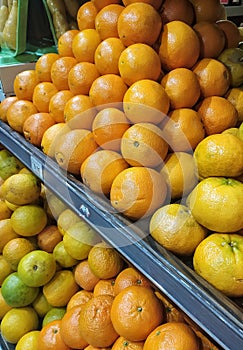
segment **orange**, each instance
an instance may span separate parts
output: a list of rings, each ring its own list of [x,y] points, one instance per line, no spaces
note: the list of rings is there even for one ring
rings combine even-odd
[[[131,45],[122,51],[118,63],[119,72],[122,78],[127,85],[131,86],[135,82],[142,79],[149,79],[157,81],[161,74],[161,64],[159,56],[153,48],[148,45],[140,43],[135,44]]]
[[[161,0],[141,0],[138,2],[141,2],[146,3],[151,5],[156,9],[158,10],[160,7],[163,1]],[[126,6],[132,3],[137,2],[137,0],[122,0],[122,3]]]
[[[79,30],[75,29],[70,29],[63,33],[58,39],[57,46],[58,54],[61,56],[67,56],[74,57],[72,49],[72,42],[75,35],[79,33]]]
[[[157,327],[150,333],[145,341],[144,345],[143,350],[153,350],[158,349],[165,350],[171,348],[178,350],[183,350],[187,349],[194,350],[200,350],[200,345],[199,340],[196,335],[190,327],[190,326],[184,323],[178,322],[167,322]]]
[[[15,96],[8,96],[3,99],[0,104],[0,120],[4,121],[2,122],[7,122],[7,111],[10,106],[19,99]]]
[[[243,236],[233,233],[229,233],[224,233],[214,232],[205,238],[197,247],[193,256],[193,267],[196,273],[199,275],[221,292],[230,297],[241,297],[243,293],[242,273],[243,275],[242,264],[243,259],[242,254]],[[232,247],[238,246],[239,250],[232,249]]]
[[[135,342],[128,340],[125,338],[121,336],[115,341],[115,342],[112,347],[113,350],[143,350],[143,346],[144,342]]]
[[[122,213],[129,218],[134,220],[149,216],[160,206],[164,203],[167,193],[167,189],[164,178],[156,170],[144,167],[131,167],[120,172],[114,180],[111,187],[110,196],[111,204],[117,211]],[[160,191],[157,191],[159,187]]]
[[[93,292],[87,291],[82,289],[78,291],[70,298],[70,299],[66,307],[67,312],[68,311],[72,308],[76,306],[82,305],[86,303],[88,301],[93,297]]]
[[[41,55],[36,62],[35,67],[36,72],[39,80],[41,82],[50,82],[52,81],[51,76],[51,67],[54,62],[60,57],[60,55],[56,53],[46,53],[42,55]]]
[[[91,1],[94,5],[98,11],[99,11],[106,6],[107,6],[111,4],[119,4],[120,2],[120,0],[91,0]]]
[[[54,61],[51,67],[51,80],[58,90],[67,90],[69,89],[68,82],[68,74],[71,69],[77,62],[77,61],[74,57],[64,56],[66,57],[61,57]]]
[[[17,271],[18,264],[22,257],[35,249],[34,245],[29,239],[21,237],[17,237],[19,238],[14,238],[7,242],[3,248],[2,254],[4,258],[9,264],[11,267],[13,271]]]
[[[55,247],[62,239],[62,235],[55,224],[51,224],[44,228],[37,236],[37,243],[39,248],[49,253],[52,253]]]
[[[88,345],[88,342],[84,340],[79,331],[79,325],[80,313],[83,307],[83,305],[73,307],[66,312],[61,320],[60,332],[62,340],[63,340],[66,345],[73,349],[84,349],[84,347]]]
[[[141,2],[133,3],[126,6],[121,13],[118,19],[117,27],[118,29],[118,34],[124,45],[128,46],[135,43],[144,43],[150,45],[154,44],[158,38],[161,31],[162,26],[162,22],[161,18],[159,14],[153,6],[149,4]]]
[[[21,133],[23,132],[23,126],[26,119],[33,114],[37,113],[38,111],[36,107],[33,103],[32,101],[26,100],[17,100],[17,101],[11,104],[8,109],[6,115],[7,121],[11,128]]]
[[[210,96],[203,99],[200,103],[197,109],[198,114],[201,118],[203,124],[207,135],[215,134],[220,133],[229,128],[236,126],[238,118],[237,110],[231,102],[224,97],[218,96]]]
[[[223,19],[218,21],[217,20],[216,24],[223,32],[225,36],[225,48],[234,48],[238,47],[240,41],[240,32],[237,25],[232,21],[228,19]]]
[[[136,123],[145,122],[157,124],[161,122],[166,116],[169,110],[170,104],[170,100],[167,94],[161,84],[155,81],[148,79],[143,79],[136,82],[129,87],[126,92],[124,96],[123,101],[124,111],[127,117],[132,123]]]
[[[100,279],[96,284],[93,290],[93,295],[95,296],[99,295],[108,294],[114,296],[115,296],[114,287],[115,280],[116,276],[115,278],[107,279]]]
[[[80,6],[77,13],[77,22],[78,28],[81,32],[84,29],[95,29],[95,18],[98,12],[97,8],[96,7],[92,1],[87,1]]]
[[[229,72],[227,68],[224,64],[217,60],[213,58],[202,58],[196,63],[192,69],[197,76],[200,85],[201,93],[202,97],[206,97],[215,95],[219,96],[223,96],[229,88],[230,84],[230,77]]]
[[[125,94],[127,90],[127,86],[119,75],[113,74],[106,74],[97,78],[92,84],[89,93],[92,102],[96,107],[99,110],[106,107],[111,106],[117,106],[119,102],[121,103]]]
[[[96,115],[97,111],[89,96],[81,94],[72,97],[67,101],[65,106],[64,109],[64,119],[67,125],[70,129],[86,129],[91,130],[92,126],[92,123]]]
[[[116,295],[120,293],[125,288],[133,285],[147,287],[147,288],[151,288],[151,284],[149,280],[139,271],[135,268],[131,266],[124,269],[116,276],[114,284],[114,294]]]
[[[54,84],[50,82],[39,82],[34,89],[32,100],[34,104],[39,112],[49,112],[49,103],[52,96],[56,94],[58,90]]]
[[[88,62],[78,62],[70,71],[68,77],[68,83],[70,91],[75,95],[82,94],[88,95],[89,93],[90,88],[94,80],[99,77],[99,73],[97,68],[94,63]]]
[[[83,289],[88,291],[92,291],[94,288],[94,287],[99,280],[99,278],[98,277],[94,275],[89,266],[88,260],[86,259],[84,259],[77,264],[74,269],[74,277],[77,284]]]
[[[44,133],[41,140],[41,145],[40,145],[42,152],[52,158],[54,158],[55,154],[55,144],[58,138],[61,135],[70,130],[67,125],[68,124],[64,123],[59,122],[47,128]]]
[[[198,180],[197,168],[193,157],[191,154],[184,152],[174,152],[168,154],[164,161],[163,165],[160,171],[164,177],[167,183],[168,189],[169,189],[172,200],[178,199],[186,196],[194,187],[197,184]]]
[[[199,0],[190,0],[193,5],[195,16],[195,21],[197,22],[206,21],[215,22],[218,20],[227,18],[226,17],[226,11],[225,7],[221,3],[221,1],[217,0],[203,0],[205,1]]]
[[[37,72],[33,69],[29,69],[31,70],[26,70],[22,71],[15,76],[13,84],[14,93],[18,99],[32,100],[33,92],[35,87],[39,82],[39,78]]]
[[[102,8],[97,14],[95,18],[95,28],[98,33],[100,36],[101,40],[103,40],[112,37],[119,37],[118,35],[118,31],[117,26],[118,18],[124,7],[118,4],[111,4]]]
[[[65,105],[70,98],[74,96],[73,95],[70,90],[61,90],[57,92],[50,98],[48,111],[50,115],[55,121],[57,123],[63,123],[64,121],[64,109]]]
[[[88,256],[88,260],[89,266],[92,272],[100,279],[107,279],[114,278],[122,269],[124,265],[124,262],[122,258],[116,250],[108,245],[106,242],[101,242],[94,245],[90,250]]]
[[[98,32],[94,29],[87,28],[89,29],[84,29],[79,32],[74,38],[72,44],[72,49],[74,56],[78,62],[85,62],[83,61],[94,63],[94,57],[95,51],[97,47],[101,41],[101,39]]]
[[[119,337],[113,326],[110,315],[113,302],[114,298],[110,295],[99,295],[89,300],[82,308],[80,312],[79,323],[79,330],[82,337],[91,345],[95,347],[107,347],[113,344],[113,342]]]
[[[229,102],[230,101],[233,104],[236,109],[238,113],[238,120],[239,122],[243,122],[243,88],[239,87],[235,87],[237,88],[230,88],[227,92],[225,96]]]
[[[8,206],[6,202],[4,202],[6,201],[0,198],[0,220],[7,219],[11,217],[12,211]]]
[[[2,251],[5,245],[11,240],[20,236],[14,231],[11,224],[11,220],[10,218],[8,219],[4,219],[0,220],[0,253],[2,253]]]
[[[164,206],[158,209],[153,215],[150,221],[149,229],[151,235],[159,244],[175,254],[183,256],[189,256],[193,254],[196,248],[201,241],[206,237],[208,230],[199,224],[192,215],[188,207],[181,204],[173,203]]]
[[[43,286],[43,293],[47,300],[50,305],[54,307],[62,307],[66,306],[70,299],[79,289],[79,287],[75,281],[73,272],[69,270],[65,269],[56,272],[54,276],[48,283]]]
[[[204,57],[213,58],[217,58],[223,50],[225,47],[225,41],[226,41],[224,33],[219,26],[215,23],[214,23],[207,21],[203,21],[195,24],[193,27],[199,38],[200,42],[200,58],[206,58]]]
[[[174,303],[171,303],[167,296],[163,295],[161,292],[155,291],[156,296],[161,300],[165,307],[165,312],[166,318],[165,322],[185,322],[185,318],[183,312],[174,305]]]
[[[61,336],[61,320],[53,320],[44,326],[41,330],[39,334],[38,341],[38,345],[37,349],[40,350],[72,350],[70,347],[65,344]]]
[[[26,119],[23,125],[23,133],[26,140],[32,144],[38,147],[42,146],[41,145],[42,138],[44,133],[47,129],[55,124],[55,122],[49,114],[50,113],[41,112],[33,114]]]
[[[187,68],[191,68],[197,61],[199,57],[200,51],[200,42],[198,37],[196,33],[191,26],[182,21],[174,20],[176,21],[169,22],[164,25],[161,36],[161,43],[159,47],[159,54],[162,64],[162,68],[168,71],[173,69],[182,67]]]
[[[205,132],[204,127],[198,112],[190,108],[180,108],[174,110],[169,113],[169,117],[166,122],[162,129],[163,131],[165,140],[167,140],[172,151],[177,152],[185,152],[190,151],[195,148],[200,141],[205,137]]]
[[[111,309],[111,319],[114,327],[117,333],[125,338],[136,342],[145,340],[151,331],[163,321],[164,313],[164,308],[162,302],[157,297],[152,289],[141,286],[133,285],[121,290],[115,297]]]
[[[98,112],[95,117],[92,124],[92,129],[95,140],[99,146],[105,149],[116,151],[120,151],[121,140],[122,136],[126,130],[131,126],[125,115],[122,111],[116,108],[108,107]]]
[[[63,135],[61,135],[57,142],[55,146],[55,158],[57,162],[61,167],[74,174],[80,174],[80,168],[84,160],[97,149],[97,145],[94,139],[92,132],[85,129],[76,129],[67,132]]]
[[[93,191],[96,193],[103,194],[107,197],[109,195],[112,183],[114,179],[122,170],[126,169],[129,165],[122,156],[118,153],[114,151],[108,150],[99,150],[92,154],[82,163],[80,173],[83,183]]]
[[[108,74],[119,74],[119,70],[118,66],[119,58],[122,52],[125,48],[124,44],[122,42],[119,38],[115,37],[111,37],[101,41],[101,42],[96,49],[94,58],[94,62],[96,66],[96,67],[101,75]]]
[[[162,2],[162,6],[159,11],[161,13],[162,23],[165,24],[172,21],[177,20],[183,21],[184,22],[191,26],[194,22],[195,17],[194,12],[193,6],[189,0],[166,0]]]
[[[166,156],[169,148],[167,143],[164,139],[162,130],[157,126],[151,123],[136,123],[126,130],[123,135],[121,141],[121,153],[124,158],[130,165],[135,166],[142,166],[154,168],[158,166],[162,163]]]
[[[188,107],[186,108],[191,108],[195,105],[198,100],[200,96],[200,86],[196,74],[191,70],[187,68],[176,68],[165,74],[161,81],[161,83],[165,90],[170,100],[170,105],[171,109],[183,108]]]
[[[86,350],[111,350],[111,347],[101,347],[103,348],[99,347],[95,347],[91,345],[89,345],[83,349]]]

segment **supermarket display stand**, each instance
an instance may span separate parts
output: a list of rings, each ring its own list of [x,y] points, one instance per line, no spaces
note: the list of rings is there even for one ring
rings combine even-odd
[[[243,313],[241,308],[234,302],[219,292],[199,276],[181,260],[159,245],[135,223],[132,223],[114,211],[109,202],[98,196],[88,189],[78,179],[62,170],[54,160],[46,156],[43,152],[26,141],[23,136],[13,130],[5,123],[0,120],[0,143],[19,159],[37,176],[42,180],[46,187],[65,203],[69,207],[99,233],[101,237],[116,249],[126,261],[130,263],[144,274],[153,284],[157,289],[163,293],[183,311],[220,346],[226,350],[241,350],[243,342]],[[14,349],[11,345],[5,344],[2,338],[3,349],[9,350]]]

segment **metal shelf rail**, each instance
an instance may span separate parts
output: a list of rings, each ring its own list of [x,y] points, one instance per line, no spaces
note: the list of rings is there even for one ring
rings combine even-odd
[[[40,150],[26,141],[23,136],[13,130],[6,124],[0,121],[0,143],[8,149],[41,179],[45,185],[49,189],[81,217],[92,227],[128,261],[145,275],[154,285],[157,289],[164,293],[221,347],[226,350],[241,349],[243,340],[243,313],[236,303],[219,292],[199,276],[181,260],[157,244],[149,235],[145,235],[143,230],[120,215],[114,212],[108,202],[100,198],[89,190],[77,179],[60,168],[55,161],[48,157]]]

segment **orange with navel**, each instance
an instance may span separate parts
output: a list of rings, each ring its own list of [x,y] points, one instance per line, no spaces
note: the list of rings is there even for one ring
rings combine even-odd
[[[90,29],[92,28],[88,29],[84,29],[79,32],[74,38],[72,44],[72,49],[74,56],[78,62],[85,62],[83,61],[94,63],[94,57],[95,51],[98,45],[100,44],[101,40],[100,36],[96,29]]]
[[[119,38],[120,38],[125,46],[128,46],[135,43],[144,43],[149,45],[153,45],[157,40],[160,34],[162,27],[162,21],[160,15],[156,9],[151,5],[146,3],[140,2],[136,2],[128,5],[124,8],[119,17],[117,25]]]
[[[48,113],[44,112],[38,112],[40,113],[35,113],[29,116],[25,121],[23,125],[23,134],[26,140],[32,144],[40,148],[42,139],[44,133],[47,129],[55,124],[55,122],[52,117]]]
[[[78,28],[81,32],[84,29],[95,29],[95,18],[98,12],[97,8],[96,7],[92,1],[87,1],[80,6],[77,13],[77,22]]]
[[[20,72],[16,75],[14,79],[13,86],[14,93],[18,99],[22,99],[32,101],[33,92],[35,87],[39,82],[39,78],[37,73],[35,69],[28,69],[30,70],[25,70]]]
[[[131,266],[128,267],[124,269],[116,276],[114,284],[114,294],[116,295],[126,288],[133,285],[146,287],[148,288],[152,288],[150,281],[138,270],[135,268]]]
[[[162,5],[159,11],[161,13],[162,23],[165,24],[174,20],[179,20],[184,22],[191,26],[193,23],[195,18],[194,11],[193,7],[190,1],[191,0],[166,0],[162,2]]]
[[[169,117],[166,122],[162,127],[165,139],[168,143],[172,151],[177,152],[185,152],[190,151],[195,148],[200,141],[204,138],[205,132],[203,124],[200,117],[199,113],[193,109],[189,108],[181,108],[173,110],[169,113]]]
[[[61,320],[60,332],[62,340],[63,340],[66,345],[73,349],[84,349],[84,347],[88,345],[88,342],[81,336],[79,331],[80,313],[83,307],[83,305],[79,305],[72,308],[66,311],[66,312]]]
[[[61,321],[59,318],[58,320],[54,320],[46,324],[41,330],[38,337],[38,345],[37,349],[40,350],[48,350],[52,349],[65,350],[72,350],[69,346],[65,344],[61,336]]]
[[[56,94],[58,90],[54,84],[50,82],[39,82],[34,89],[32,100],[34,104],[39,112],[44,112],[48,113],[49,111],[49,103],[52,96]]]
[[[201,97],[206,97],[215,95],[220,96],[224,96],[230,86],[230,77],[229,72],[226,66],[222,63],[216,59],[212,58],[202,58],[193,66],[192,70],[197,76],[200,85],[201,93]]]
[[[38,112],[37,108],[36,107],[33,103],[32,101],[26,100],[17,100],[16,102],[12,103],[9,107],[6,115],[7,121],[11,128],[18,132],[23,133],[23,126],[26,119],[33,114]]]
[[[95,117],[92,124],[92,129],[96,143],[102,148],[119,152],[120,150],[121,140],[122,136],[126,130],[130,127],[130,124],[124,113],[120,109],[116,108],[107,107],[98,112]]]
[[[185,108],[183,107],[192,108],[199,99],[200,95],[200,86],[196,74],[191,71],[193,70],[186,68],[175,68],[164,75],[161,81],[161,84],[164,88],[170,100],[170,109]]]
[[[125,169],[129,166],[125,159],[118,153],[114,151],[108,150],[99,150],[88,157],[84,161],[81,166],[80,173],[83,183],[93,191],[98,194],[108,196],[110,192],[111,186],[114,179],[121,171]]]
[[[182,67],[190,69],[197,61],[199,57],[200,51],[200,42],[198,37],[196,33],[191,26],[182,21],[174,20],[176,21],[169,22],[164,25],[161,35],[161,43],[159,47],[159,54],[161,61],[162,65],[162,69],[168,71],[173,69]]]
[[[87,302],[82,308],[80,312],[79,323],[79,330],[82,337],[91,345],[95,347],[106,347],[111,346],[118,337],[118,335],[114,328],[113,324],[111,320],[111,310],[113,303],[114,297],[110,295],[98,295]]]
[[[89,93],[90,99],[91,97],[91,102],[95,105],[98,110],[102,109],[106,107],[113,107],[119,105],[123,100],[123,98],[127,90],[127,86],[123,80],[119,75],[115,74],[106,74],[97,78],[92,84]]]
[[[89,291],[93,291],[94,288],[99,279],[98,277],[94,275],[89,266],[88,260],[86,259],[84,259],[77,264],[74,269],[74,277],[77,284],[83,289]]]
[[[122,52],[125,48],[124,44],[122,43],[121,39],[120,39],[116,37],[109,37],[109,38],[102,40],[100,44],[98,46],[95,52],[94,61],[96,67],[101,75],[108,74],[119,74],[119,70],[118,66],[119,58]]]
[[[167,296],[163,294],[159,291],[155,291],[156,296],[161,300],[165,307],[165,315],[166,317],[165,322],[185,322],[185,317],[183,312],[173,303],[169,300]]]
[[[197,111],[201,119],[205,129],[206,134],[208,135],[220,133],[227,129],[237,126],[238,116],[237,111],[233,104],[228,100],[224,97],[220,96],[209,96],[202,100],[197,108]]]
[[[51,67],[54,62],[59,58],[60,58],[60,55],[56,53],[45,53],[39,57],[35,64],[35,68],[38,78],[40,82],[52,82],[51,75]]]
[[[10,106],[19,99],[15,96],[8,96],[3,99],[0,104],[0,120],[4,121],[2,122],[7,122],[7,111]]]
[[[143,346],[144,342],[137,342],[131,341],[121,336],[113,343],[112,350],[125,350],[123,349],[130,350],[143,350]]]
[[[194,332],[189,325],[183,322],[167,322],[157,327],[150,333],[145,341],[143,350],[147,350],[158,349],[165,350],[171,348],[178,350],[183,350],[187,348],[191,350],[200,350],[200,345],[199,340]]]
[[[209,58],[217,58],[223,50],[225,47],[225,41],[226,43],[225,35],[222,29],[215,23],[214,23],[207,21],[203,21],[195,24],[193,27],[199,38],[200,42],[200,58],[208,57]]]
[[[77,61],[74,57],[64,56],[65,57],[61,57],[54,61],[51,67],[51,80],[58,90],[67,90],[69,89],[68,82],[68,76],[69,72],[73,66],[77,63]],[[76,38],[77,34],[75,37]]]
[[[67,132],[58,139],[55,148],[55,158],[58,164],[64,169],[65,169],[71,173],[80,175],[80,168],[85,159],[91,154],[96,151],[97,147],[98,147],[94,139],[92,132],[86,129],[76,129]]]
[[[160,206],[164,203],[167,193],[167,187],[163,176],[153,169],[145,167],[131,167],[124,170],[116,176],[112,184],[110,194],[111,205],[119,212],[131,219],[136,220],[150,215]],[[160,191],[157,191],[159,187]]]
[[[83,94],[88,95],[89,93],[90,88],[94,80],[100,76],[99,72],[95,64],[90,62],[87,62],[83,61],[85,62],[80,62],[75,65],[70,71],[68,77],[68,83],[70,92],[74,94],[74,95]]]
[[[121,139],[121,153],[124,159],[132,166],[142,166],[154,168],[158,167],[162,163],[166,156],[169,148],[168,143],[164,139],[162,130],[157,126],[151,123],[136,123],[128,128],[124,133]]]
[[[241,40],[240,39],[240,32],[237,25],[232,21],[229,19],[222,19],[218,21],[217,20],[216,24],[223,32],[225,36],[225,48],[237,48]]]
[[[164,314],[164,307],[161,301],[157,297],[152,289],[141,286],[132,285],[122,290],[115,297],[111,309],[111,319],[116,332],[120,335],[132,341],[144,341],[150,333],[156,327],[163,322]]]
[[[132,84],[127,90],[124,96],[123,101],[123,105],[124,111],[128,119],[133,123],[137,123],[146,122],[150,123],[159,124],[166,116],[169,110],[170,106],[170,100],[162,85],[158,82],[154,81],[150,79],[142,79]]]
[[[88,95],[78,94],[80,95],[75,95],[68,100],[65,105],[63,113],[64,113],[64,118],[65,122],[70,129],[84,129],[91,130],[93,121],[96,115],[97,111],[91,99]]]
[[[67,56],[74,57],[72,49],[72,42],[75,35],[79,33],[79,30],[75,29],[70,29],[63,33],[58,39],[57,46],[58,54],[61,56]]]
[[[152,47],[148,45],[140,43],[136,43],[131,45],[122,51],[118,63],[119,72],[122,78],[127,85],[130,86],[135,82],[142,79],[149,79],[157,81],[161,74],[161,66],[160,57]]]
[[[119,37],[118,32],[117,26],[118,18],[121,12],[123,11],[124,7],[123,5],[113,3],[102,8],[97,14],[95,18],[95,28],[98,33],[99,33],[101,40],[103,40],[112,37]]]
[[[73,95],[70,90],[61,90],[57,92],[50,98],[48,111],[50,115],[55,121],[57,123],[64,123],[64,108],[69,99],[72,99],[70,98],[74,96]]]

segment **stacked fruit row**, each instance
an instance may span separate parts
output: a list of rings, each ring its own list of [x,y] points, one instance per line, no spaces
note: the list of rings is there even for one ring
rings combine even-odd
[[[0,250],[0,305],[1,333],[5,340],[16,345],[16,350],[53,349],[62,350],[77,349],[94,350],[98,348],[118,350],[123,348],[140,350],[149,349],[160,344],[167,347],[170,342],[183,349],[190,344],[190,349],[217,349],[203,333],[179,310],[163,295],[152,286],[148,279],[133,267],[126,264],[117,252],[100,239],[96,232],[44,187],[37,178],[4,148],[0,153],[0,173],[3,179],[0,189]]]
[[[233,259],[242,248],[243,208],[243,149],[242,132],[243,110],[241,64],[237,62],[243,51],[239,46],[240,34],[235,24],[226,18],[224,8],[219,1],[186,0],[144,1],[92,1],[87,2],[79,8],[77,15],[78,30],[68,30],[58,39],[57,54],[45,54],[39,58],[34,69],[19,73],[14,80],[14,96],[5,99],[0,106],[0,118],[58,163],[60,167],[74,175],[92,190],[110,203],[115,210],[135,222],[147,218],[150,223],[148,233],[157,241],[175,254],[193,256],[195,271],[228,296],[239,297],[243,296],[242,260]]]

